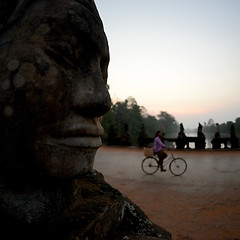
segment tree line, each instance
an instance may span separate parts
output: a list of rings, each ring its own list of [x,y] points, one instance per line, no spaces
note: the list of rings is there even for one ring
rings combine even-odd
[[[219,123],[220,129],[221,134],[225,135],[229,135],[232,123],[233,125],[234,123],[235,130],[238,136],[240,135],[240,117],[239,117],[235,119],[235,122],[229,121],[228,121],[225,123]],[[203,131],[207,133],[214,133],[216,129],[216,124],[213,119],[209,119],[207,123],[205,122],[203,126]]]
[[[145,138],[153,138],[157,130],[161,130],[163,132],[168,136],[172,136],[177,135],[179,131],[180,125],[176,120],[175,117],[165,111],[160,111],[157,116],[149,115],[144,107],[138,105],[136,100],[132,97],[129,97],[123,101],[119,101],[113,104],[109,112],[104,115],[102,122],[102,124],[105,130],[103,137],[103,143],[107,145],[114,145],[131,146],[129,145],[137,146],[141,146],[141,139]],[[230,130],[232,124],[234,124],[237,135],[240,133],[240,117],[236,119],[235,123],[230,121],[226,123],[219,123],[222,134],[229,134]],[[213,119],[211,119],[203,124],[203,132],[215,134],[216,126]]]

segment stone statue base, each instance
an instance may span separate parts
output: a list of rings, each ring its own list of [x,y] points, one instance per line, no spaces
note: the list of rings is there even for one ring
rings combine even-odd
[[[150,239],[157,239],[166,240],[171,239],[171,234],[162,228],[152,223],[138,206],[137,206],[125,196],[105,182],[102,174],[94,171],[75,180],[56,185],[50,182],[46,187],[37,189],[29,187],[26,189],[10,189],[1,184],[0,191],[0,224],[1,228],[0,237],[5,239],[44,240],[104,240],[109,239],[113,240],[128,239],[139,239],[143,240]]]

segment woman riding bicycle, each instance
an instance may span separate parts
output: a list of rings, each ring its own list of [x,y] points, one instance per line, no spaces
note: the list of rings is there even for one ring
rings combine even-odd
[[[154,154],[157,154],[159,160],[159,164],[162,172],[164,172],[167,170],[163,169],[163,161],[167,156],[167,154],[162,150],[168,147],[164,144],[161,139],[162,135],[161,131],[157,131],[155,135],[154,144],[154,149],[153,147]]]

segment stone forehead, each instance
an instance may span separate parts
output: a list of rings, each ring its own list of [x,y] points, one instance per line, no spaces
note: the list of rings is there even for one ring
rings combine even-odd
[[[1,0],[0,3],[0,11],[1,15],[0,17],[0,21],[3,21],[3,15],[7,20],[8,22],[14,20],[16,16],[20,15],[28,9],[32,8],[35,4],[39,6],[39,4],[46,3],[46,1],[42,0],[27,0],[23,1],[11,0]],[[94,1],[92,0],[50,0],[52,1],[47,1],[47,4],[54,7],[53,8],[54,12],[58,13],[58,9],[55,8],[61,6],[66,8],[74,4],[78,4],[79,7],[81,7],[90,12],[94,15],[100,20],[99,14]]]
[[[38,6],[41,5],[45,5],[50,6],[50,11],[53,15],[57,14],[60,15],[65,12],[65,13],[69,11],[69,7],[73,6],[84,9],[83,11],[91,13],[92,17],[96,19],[98,23],[102,24],[98,11],[95,4],[94,0],[53,0],[49,1],[39,0],[38,1],[34,0],[26,0],[22,1],[16,0],[1,0],[0,3],[0,30],[5,28],[6,26],[12,22],[17,21],[24,16],[29,9],[31,10],[37,7],[39,10]]]
[[[92,0],[76,0],[74,1],[79,3],[86,8],[91,12],[98,16],[99,15],[94,1]],[[73,0],[69,2],[74,2]]]
[[[44,35],[43,22],[45,23],[45,27],[49,28],[44,30],[48,33],[52,29],[56,29],[68,32],[68,30],[73,31],[78,34],[85,34],[97,48],[102,50],[100,51],[104,53],[104,55],[108,55],[108,45],[106,37],[104,31],[102,22],[95,4],[93,0],[55,0],[47,1],[41,0],[37,1],[30,0],[18,1],[18,4],[12,12],[5,26],[2,30],[3,31],[9,27],[13,26],[12,22],[21,22],[20,26],[19,24],[14,26],[22,28],[27,28],[26,38],[30,36],[37,28],[40,35]],[[42,39],[38,37],[36,31],[35,38],[30,38],[35,42],[42,42]],[[63,29],[59,28],[62,23]],[[68,28],[64,23],[68,23]],[[0,6],[0,15],[1,13],[1,4]],[[58,27],[55,26],[60,23]],[[41,34],[40,29],[43,33]]]

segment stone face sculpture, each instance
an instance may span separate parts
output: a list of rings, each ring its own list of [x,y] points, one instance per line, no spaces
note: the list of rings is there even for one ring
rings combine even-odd
[[[52,240],[105,240],[109,239],[116,240],[125,238],[144,239],[171,239],[171,234],[152,223],[142,211],[125,196],[105,182],[102,175],[93,169],[93,164],[96,151],[101,145],[101,137],[103,129],[100,123],[101,116],[108,111],[111,105],[110,97],[106,86],[109,57],[108,45],[101,20],[93,0],[55,0],[47,1],[43,0],[33,1],[1,0],[0,5],[0,138],[0,222],[1,227],[0,238],[14,239],[37,240],[47,239]]]
[[[221,141],[220,130],[220,126],[217,122],[216,125],[216,129],[214,137],[211,142],[212,144],[212,148],[215,149],[220,149],[221,147]]]
[[[185,145],[187,144],[186,137],[184,130],[183,124],[181,122],[180,127],[180,131],[179,131],[176,143],[177,148],[180,149],[184,149]]]
[[[64,178],[73,177],[84,171],[92,170],[96,150],[101,146],[101,136],[104,132],[98,119],[111,107],[111,101],[106,86],[109,57],[108,45],[101,21],[93,1],[76,0],[46,1],[29,1],[22,1],[13,9],[8,21],[3,21],[0,38],[1,43],[0,66],[1,77],[0,81],[1,91],[0,106],[1,112],[0,118],[1,126],[0,130],[1,142],[0,170],[2,175],[11,175],[29,179],[41,176]]]
[[[198,149],[205,149],[205,144],[206,146],[205,139],[206,139],[204,133],[202,132],[202,128],[203,128],[201,124],[199,122],[197,134],[197,139],[195,143],[195,147]]]

